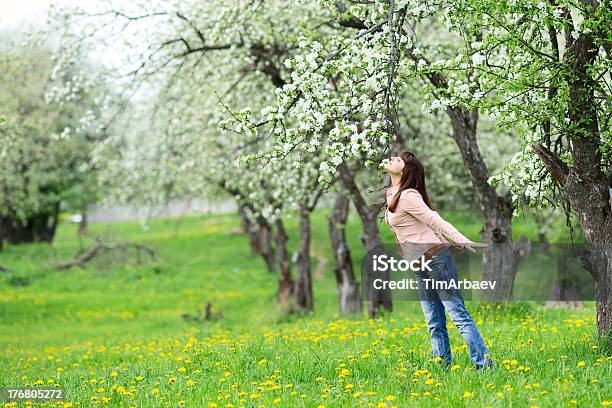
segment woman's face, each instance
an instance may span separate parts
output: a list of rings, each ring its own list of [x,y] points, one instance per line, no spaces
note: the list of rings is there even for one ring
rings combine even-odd
[[[398,156],[392,156],[386,165],[386,169],[388,173],[396,175],[401,175],[405,165],[404,161]]]

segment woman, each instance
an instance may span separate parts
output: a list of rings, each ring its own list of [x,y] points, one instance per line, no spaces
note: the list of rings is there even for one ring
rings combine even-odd
[[[424,254],[429,261],[430,272],[417,271],[420,303],[424,312],[430,336],[434,360],[443,364],[447,368],[451,363],[452,356],[446,324],[445,310],[449,315],[451,320],[459,330],[469,349],[470,356],[477,369],[493,368],[493,363],[488,350],[470,314],[466,309],[459,289],[441,289],[425,286],[423,278],[449,281],[458,279],[455,261],[449,247],[455,252],[460,252],[463,247],[475,252],[474,248],[485,248],[487,244],[473,242],[463,235],[436,212],[432,210],[426,189],[424,168],[412,152],[403,152],[400,156],[392,157],[385,166],[392,183],[387,192],[387,208],[385,216],[387,223],[395,234],[404,258],[409,254],[413,260]]]

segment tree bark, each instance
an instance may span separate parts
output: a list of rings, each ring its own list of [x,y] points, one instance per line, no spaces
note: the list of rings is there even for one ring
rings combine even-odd
[[[584,250],[582,255],[583,267],[589,271],[594,282],[596,309],[596,316],[598,336],[602,344],[608,351],[612,351],[612,298],[610,295],[612,287],[612,249],[610,245],[598,245]]]
[[[269,272],[273,272],[275,269],[275,257],[274,255],[272,229],[269,223],[260,215],[257,220],[257,227],[256,231],[257,237],[258,250],[265,262]]]
[[[37,242],[52,242],[54,238],[59,220],[59,203],[57,203],[51,211],[35,214],[24,220],[20,220],[14,217],[8,216],[4,217],[2,232],[5,241],[12,244],[17,244]]]
[[[310,260],[310,243],[311,239],[310,212],[306,209],[301,209],[300,214],[300,246],[297,258],[296,266],[297,274],[294,289],[295,299],[298,307],[304,310],[314,310],[311,275]]]
[[[252,254],[259,254],[257,242],[257,237],[253,230],[255,229],[250,220],[248,216],[246,206],[244,205],[239,205],[239,211],[241,219],[241,227],[244,233],[249,236],[250,249]]]
[[[277,302],[280,304],[287,302],[293,293],[293,287],[294,283],[291,274],[291,267],[287,249],[287,245],[288,237],[286,233],[282,219],[278,219],[275,221],[276,233],[275,237],[277,261],[279,266],[280,272],[278,283]]]
[[[610,248],[612,241],[612,210],[610,202],[609,184],[601,166],[600,134],[595,93],[595,80],[588,71],[597,57],[599,49],[595,44],[591,33],[583,32],[578,39],[569,41],[565,54],[565,62],[572,68],[566,79],[570,90],[569,117],[570,123],[568,134],[572,162],[571,166],[567,166],[552,152],[544,146],[535,144],[534,149],[551,175],[561,187],[562,196],[576,212],[583,232],[592,249],[598,267],[591,270],[595,288],[596,312],[598,335],[612,349],[612,283],[612,256]]]
[[[88,218],[87,211],[86,207],[84,207],[81,212],[81,221],[79,222],[78,235],[79,238],[84,236],[87,234],[88,222]]]
[[[348,216],[350,202],[348,193],[340,181],[339,187],[334,206],[329,218],[329,229],[330,239],[334,255],[334,270],[338,295],[340,314],[361,314],[361,303],[359,285],[355,278],[353,270],[350,249],[346,240],[346,234],[345,229]]]
[[[4,233],[5,227],[4,229],[5,222],[5,218],[4,216],[0,216],[0,251],[4,250],[3,249],[5,238]]]
[[[468,171],[484,221],[484,225],[481,231],[481,240],[493,244],[483,251],[483,280],[497,281],[495,289],[486,292],[486,299],[490,301],[504,301],[512,298],[512,289],[519,263],[526,257],[530,250],[530,246],[526,237],[522,237],[514,244],[512,240],[512,221],[513,205],[511,196],[509,192],[502,196],[498,195],[494,188],[488,183],[489,171],[478,147],[476,134],[478,117],[478,111],[469,111],[461,108],[449,107],[446,112],[450,118],[453,131],[453,137],[462,155],[464,165]]]
[[[353,174],[346,163],[342,162],[338,167],[340,174],[340,178],[350,195],[362,222],[362,229],[361,240],[365,249],[366,255],[375,251],[382,249],[382,244],[380,237],[377,218],[380,211],[380,207],[377,203],[369,204],[363,196],[354,178]],[[392,303],[390,290],[374,290],[375,298],[368,299],[368,313],[369,317],[373,318],[377,316],[379,308],[391,312],[393,308]],[[368,275],[369,273],[368,269],[366,268],[362,277],[366,285],[373,281],[373,277]],[[386,278],[382,274],[381,278]]]
[[[241,217],[241,228],[247,233],[249,237],[250,246],[252,253],[260,255],[263,259],[269,272],[273,272],[275,269],[275,264],[276,262],[274,253],[272,228],[265,218],[259,215],[256,219],[255,223],[251,221],[247,214],[247,209],[245,205],[240,205],[239,210]]]

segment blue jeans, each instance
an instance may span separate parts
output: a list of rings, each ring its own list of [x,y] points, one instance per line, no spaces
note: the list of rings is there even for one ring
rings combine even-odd
[[[434,359],[439,356],[443,365],[447,368],[451,363],[452,357],[446,322],[445,310],[460,332],[469,349],[470,357],[478,370],[488,367],[493,368],[493,360],[489,357],[490,353],[483,340],[471,316],[466,308],[459,289],[447,289],[433,288],[430,280],[430,286],[426,288],[423,278],[435,279],[437,281],[458,281],[457,269],[454,257],[449,248],[445,247],[433,256],[429,265],[431,271],[417,271],[419,297],[429,331]]]

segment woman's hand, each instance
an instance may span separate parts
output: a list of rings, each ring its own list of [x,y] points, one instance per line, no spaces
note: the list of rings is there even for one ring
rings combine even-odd
[[[461,244],[465,247],[476,254],[476,248],[485,249],[488,247],[488,243],[484,243],[472,242],[473,243],[469,243]]]

